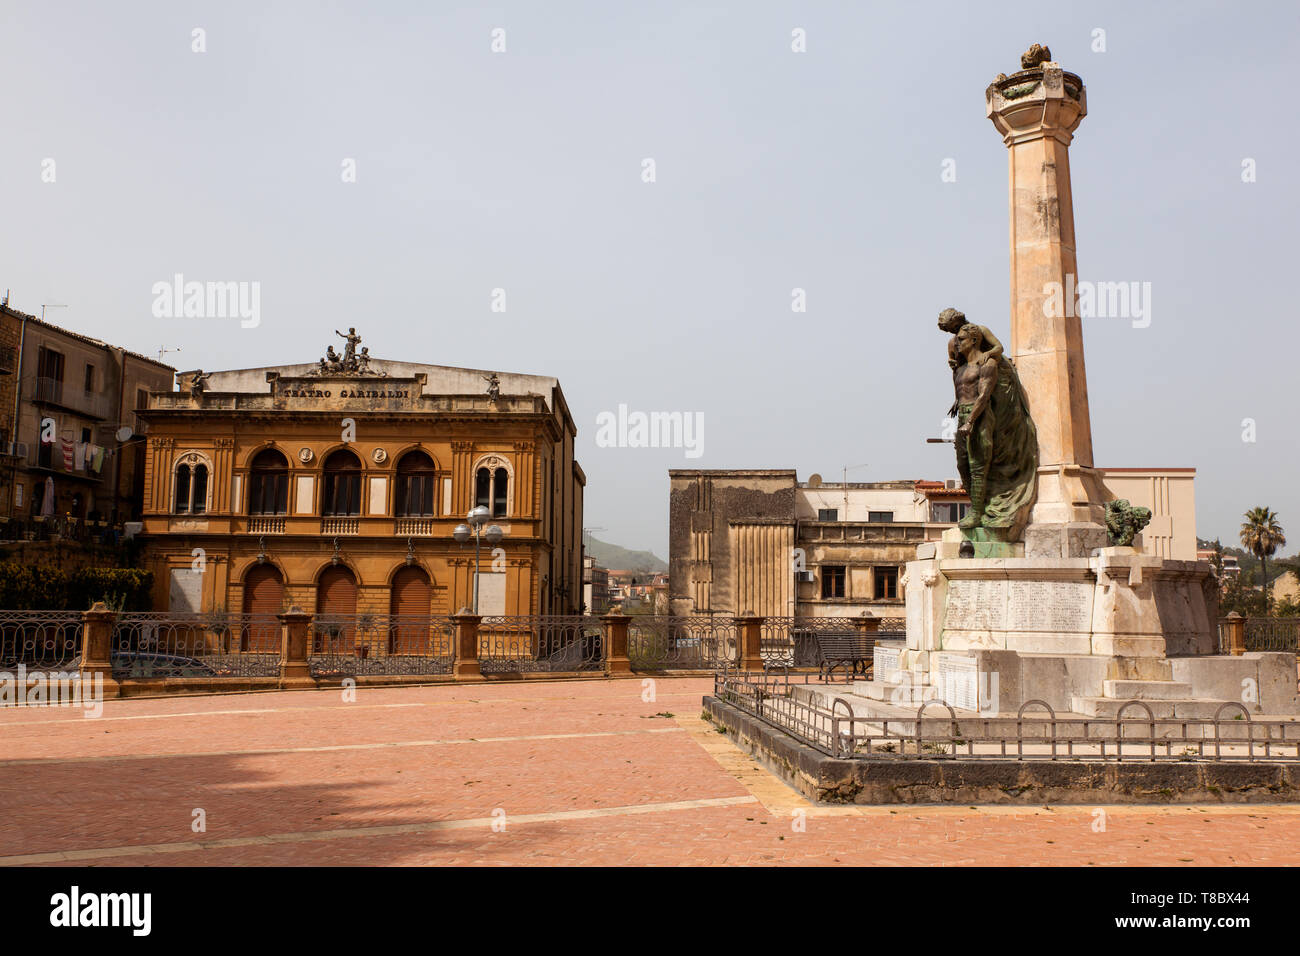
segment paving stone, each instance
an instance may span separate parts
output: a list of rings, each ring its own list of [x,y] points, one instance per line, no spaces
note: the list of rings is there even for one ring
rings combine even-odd
[[[0,863],[53,865],[840,865],[1154,865],[1294,864],[1300,861],[1300,806],[1106,807],[1103,820],[1092,807],[816,807],[766,772],[698,717],[711,680],[661,677],[653,701],[643,701],[640,680],[359,689],[355,704],[333,691],[109,701],[97,720],[68,708],[0,708]],[[191,830],[194,809],[206,812],[206,832]]]

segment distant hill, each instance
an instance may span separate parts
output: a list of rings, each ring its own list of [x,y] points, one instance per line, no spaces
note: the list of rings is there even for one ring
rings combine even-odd
[[[586,554],[595,558],[598,565],[606,569],[629,570],[650,573],[668,572],[668,564],[650,551],[634,551],[609,543],[601,541],[593,536],[588,536],[586,540]]]

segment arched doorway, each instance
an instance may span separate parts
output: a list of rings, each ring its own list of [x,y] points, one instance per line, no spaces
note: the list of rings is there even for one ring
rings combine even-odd
[[[390,593],[390,614],[392,618],[389,632],[388,649],[389,654],[429,654],[429,621],[432,591],[428,575],[423,569],[413,566],[402,568],[394,577]]]
[[[343,566],[332,566],[321,574],[318,584],[314,629],[316,636],[316,653],[332,654],[351,653],[355,628],[357,589],[356,579],[351,570]]]
[[[249,616],[241,630],[240,651],[268,652],[280,650],[280,625],[275,616],[283,612],[284,586],[282,577],[277,567],[271,564],[258,564],[249,571],[245,578],[243,596],[243,613]]]

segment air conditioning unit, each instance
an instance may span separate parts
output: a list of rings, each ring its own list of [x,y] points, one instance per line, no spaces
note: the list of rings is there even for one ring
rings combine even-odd
[[[800,583],[813,583],[815,580],[815,574],[813,571],[802,571],[796,572],[796,580]]]

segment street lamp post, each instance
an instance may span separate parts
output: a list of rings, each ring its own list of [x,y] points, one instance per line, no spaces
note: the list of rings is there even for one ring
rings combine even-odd
[[[473,537],[475,545],[475,567],[473,589],[473,613],[477,615],[479,611],[479,580],[480,540],[485,537],[490,546],[495,547],[503,538],[503,531],[497,524],[491,524],[484,530],[483,526],[490,517],[489,509],[485,506],[480,505],[473,508],[467,516],[468,524],[458,524],[453,532],[453,536],[458,543],[463,544]]]

